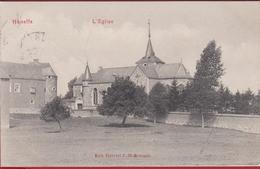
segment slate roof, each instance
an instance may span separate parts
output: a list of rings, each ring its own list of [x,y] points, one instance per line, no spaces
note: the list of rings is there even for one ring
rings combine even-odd
[[[0,78],[13,78],[32,79],[44,79],[44,76],[50,75],[53,76],[57,76],[53,70],[50,64],[48,63],[32,62],[28,64],[15,63],[9,62],[0,62]]]
[[[100,83],[113,82],[115,78],[114,76],[118,76],[125,77],[130,76],[134,70],[136,66],[131,66],[129,67],[122,67],[104,68],[100,69],[99,71],[95,73],[91,73],[92,81],[88,83]],[[75,83],[77,85],[78,85],[82,84],[82,80],[84,76],[84,74],[82,74],[77,80]]]
[[[145,56],[141,58],[141,59],[136,62],[136,64],[151,63],[159,63],[164,64],[164,62],[157,57],[156,58],[155,53],[153,49],[151,40],[149,37],[147,46]]]
[[[126,77],[131,75],[138,66],[145,74],[148,78],[161,79],[185,78],[190,79],[193,77],[190,74],[186,69],[182,63],[173,63],[171,64],[160,64],[154,65],[140,66],[142,65],[128,67],[124,67],[104,68],[100,69],[99,71],[95,73],[91,73],[92,81],[88,82],[91,83],[100,83],[113,82],[114,80],[114,76],[121,76]],[[84,76],[84,72],[77,80],[74,85],[80,85],[82,84],[82,80]],[[182,66],[183,70],[184,68],[184,72],[180,72],[179,70]]]
[[[145,66],[139,65],[138,67],[145,73],[148,78],[166,79],[175,78],[192,78],[190,74],[187,70],[182,63],[174,63],[170,64],[165,64],[149,65]],[[180,72],[179,69],[182,68],[184,69],[184,72]]]
[[[83,76],[83,80],[86,80],[91,81],[92,80],[92,76],[90,72],[90,70],[88,64],[88,62],[85,69],[85,72]]]

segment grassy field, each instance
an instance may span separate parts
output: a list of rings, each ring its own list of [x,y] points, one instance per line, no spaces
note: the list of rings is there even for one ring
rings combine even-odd
[[[141,165],[149,166],[154,165],[229,165],[256,165],[260,164],[260,135],[245,133],[233,130],[223,129],[217,129],[181,126],[161,124],[155,124],[136,119],[127,119],[128,127],[125,128],[116,126],[114,123],[120,123],[122,119],[97,117],[90,118],[71,118],[62,122],[64,131],[59,133],[55,132],[58,128],[57,123],[46,123],[36,118],[20,118],[11,120],[12,128],[7,130],[1,131],[1,161],[3,166],[101,166],[106,165],[113,166],[117,165],[121,166],[130,165],[132,166]]]

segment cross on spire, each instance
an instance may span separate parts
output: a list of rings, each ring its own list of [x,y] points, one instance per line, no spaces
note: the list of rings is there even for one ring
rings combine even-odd
[[[148,37],[150,38],[151,37],[150,28],[150,19],[148,19]]]

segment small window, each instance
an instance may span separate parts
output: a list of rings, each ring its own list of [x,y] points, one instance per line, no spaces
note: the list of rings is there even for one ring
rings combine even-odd
[[[97,88],[94,88],[93,93],[93,104],[96,105],[98,104],[98,95]]]
[[[30,104],[35,104],[35,102],[32,98],[30,101]]]
[[[81,103],[79,103],[77,104],[78,110],[82,110],[83,107]]]
[[[147,66],[147,63],[144,63],[143,66]]]
[[[12,90],[12,83],[10,81],[9,87],[9,91],[11,94]]]
[[[51,79],[51,76],[48,76],[49,79]]]
[[[32,94],[36,94],[36,88],[35,87],[31,87],[30,90],[31,95]]]
[[[83,89],[81,85],[80,88],[80,92],[83,92]]]
[[[21,91],[21,84],[19,83],[15,83],[14,86],[14,93],[20,93]]]
[[[56,91],[56,87],[54,87],[53,86],[52,91]]]

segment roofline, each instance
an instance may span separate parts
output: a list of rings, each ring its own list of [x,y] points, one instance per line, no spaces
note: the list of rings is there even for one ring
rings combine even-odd
[[[133,68],[137,66],[124,66],[122,67],[103,67],[96,72],[96,73],[101,70],[105,69],[109,69],[122,68]],[[91,74],[93,74],[92,72]]]
[[[19,78],[13,77],[15,78],[11,77],[8,79],[14,79],[27,80],[37,80],[46,81],[46,79],[42,79],[34,78]]]
[[[148,78],[151,79],[157,79],[155,80],[164,79],[164,80],[171,79],[186,79],[193,80],[195,78],[189,77],[173,77],[169,78]]]
[[[113,83],[115,81],[108,82],[110,81],[105,81],[103,82],[89,82],[89,84],[96,84],[109,83]]]
[[[8,61],[0,61],[0,64],[3,63],[18,64],[23,65],[36,65],[38,64],[33,64],[33,62],[25,63],[12,62]],[[48,62],[39,62],[39,64],[49,64],[51,68],[51,66],[49,62]]]
[[[109,83],[113,83],[115,81],[108,81],[100,82],[96,82],[90,81],[92,82],[88,82],[88,84],[98,84]],[[78,84],[80,83],[72,85],[75,86],[82,86],[84,84],[82,83]]]

